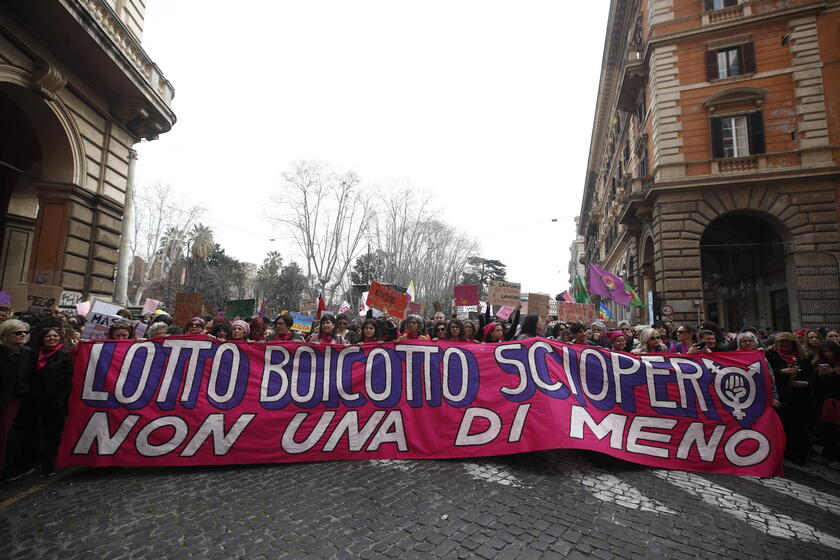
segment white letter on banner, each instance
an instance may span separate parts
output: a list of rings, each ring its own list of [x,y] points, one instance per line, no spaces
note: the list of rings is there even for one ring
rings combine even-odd
[[[572,393],[575,395],[579,394],[573,377],[570,372],[571,372],[571,368],[569,367],[570,361],[570,346],[563,346],[562,353],[563,366],[564,370],[567,374],[567,381]]]
[[[439,352],[439,348],[434,346],[428,346],[399,344],[395,346],[395,350],[405,352],[405,375],[406,379],[405,388],[405,399],[409,401],[413,400],[413,384],[414,372],[413,355],[416,353],[424,354],[423,363],[423,369],[425,388],[426,400],[431,402],[432,396],[430,359],[431,355]]]
[[[647,388],[651,407],[658,408],[677,408],[677,403],[672,401],[661,401],[657,399],[656,393],[655,376],[670,376],[671,370],[652,367],[654,363],[664,363],[665,356],[642,356],[641,360],[645,365],[646,370]]]
[[[753,430],[745,429],[737,432],[728,439],[724,447],[725,454],[728,460],[734,465],[741,467],[751,466],[760,463],[769,455],[770,449],[770,444],[766,437],[761,433]],[[758,444],[757,448],[750,454],[742,457],[737,451],[738,444],[749,439],[756,441]]]
[[[115,394],[117,401],[123,404],[130,404],[136,402],[142,395],[145,389],[150,371],[155,355],[155,344],[151,342],[133,343],[127,351],[116,383]],[[133,394],[128,396],[124,394],[124,387],[136,352],[143,347],[147,350],[139,382]]]
[[[550,384],[541,379],[538,373],[535,357],[537,349],[541,348],[545,349],[547,354],[553,352],[553,348],[547,343],[539,341],[532,344],[528,350],[528,354],[529,364],[531,372],[531,376],[537,386],[549,391],[553,391],[561,389],[563,387],[563,383],[559,381]],[[548,370],[546,357],[546,370]]]
[[[388,414],[383,422],[379,427],[371,442],[367,447],[367,451],[374,451],[378,450],[379,446],[384,443],[396,443],[399,451],[408,451],[402,418],[401,411],[397,410],[391,410]],[[390,430],[391,426],[395,429]]]
[[[579,359],[579,367],[582,389],[589,399],[593,401],[602,401],[606,396],[609,389],[609,378],[605,359],[602,353],[596,350],[590,349],[585,349],[580,352]],[[600,392],[596,394],[591,393],[589,389],[588,373],[591,369],[586,366],[587,358],[591,355],[595,356],[601,367],[602,383],[602,387]]]
[[[264,369],[261,382],[260,402],[274,402],[280,400],[285,395],[289,388],[288,373],[282,369],[290,360],[289,352],[283,346],[266,346],[264,358]],[[278,375],[281,382],[280,388],[274,395],[268,395],[268,391],[269,385],[272,375]],[[282,353],[282,361],[278,364],[271,364],[271,358],[276,351]]]
[[[317,366],[316,355],[314,349],[308,346],[298,346],[294,357],[291,381],[291,393],[293,401],[301,403],[308,402],[314,395],[316,387]],[[306,393],[302,395],[299,392],[300,362],[300,357],[304,352],[310,356],[309,385]]]
[[[508,437],[508,442],[513,443],[518,442],[521,438],[522,433],[527,415],[531,406],[531,402],[526,404],[522,404],[517,407],[517,411]]]
[[[89,358],[83,385],[82,400],[106,401],[109,395],[107,392],[93,389],[93,385],[100,357],[103,347],[103,343],[96,343],[91,346],[91,352]]]
[[[142,455],[148,457],[155,457],[164,455],[170,452],[179,446],[186,438],[188,434],[188,428],[186,423],[182,418],[175,416],[165,416],[154,419],[141,430],[138,434],[135,443],[137,451]],[[168,426],[174,428],[174,431],[168,442],[158,445],[154,445],[149,442],[149,436],[158,429]]]
[[[451,401],[461,402],[466,397],[469,387],[468,385],[469,379],[468,365],[466,356],[459,348],[451,347],[444,352],[443,360],[443,378],[442,387],[444,398]],[[460,362],[461,368],[461,386],[460,391],[457,395],[453,395],[450,391],[449,384],[449,359],[453,354],[457,356]]]
[[[467,409],[459,428],[455,443],[456,446],[466,446],[483,445],[492,441],[499,435],[501,428],[501,420],[498,414],[489,409],[477,407]],[[489,426],[485,431],[474,434],[469,433],[472,426],[473,420],[477,417],[483,418],[489,421]]]
[[[348,447],[349,451],[360,451],[379,423],[384,415],[386,411],[378,410],[373,413],[360,432],[358,426],[358,410],[351,410],[346,412],[334,429],[323,449],[326,453],[334,450],[346,431],[348,438]]]
[[[284,431],[281,442],[281,446],[284,451],[291,454],[298,454],[303,453],[311,449],[321,438],[335,415],[335,411],[329,410],[321,415],[315,427],[307,438],[303,442],[297,443],[294,438],[297,431],[303,422],[309,415],[309,413],[297,413],[290,422]]]
[[[621,375],[631,375],[637,372],[641,368],[641,363],[638,359],[629,357],[625,355],[615,352],[611,352],[611,358],[613,371],[613,375],[615,387],[615,399],[616,403],[622,403],[622,396]],[[628,361],[629,359],[631,366],[630,368],[623,368],[620,363],[623,361]]]
[[[687,399],[685,385],[686,379],[692,386],[698,403],[701,410],[705,412],[708,410],[706,402],[698,381],[703,376],[703,370],[697,362],[682,358],[669,358],[671,364],[675,366],[676,380],[679,389],[681,408],[687,409]],[[685,367],[689,369],[688,374],[685,370]]]
[[[324,349],[324,358],[322,370],[322,377],[323,381],[322,386],[322,402],[329,402],[330,398],[331,383],[330,382],[330,369],[332,358],[332,347],[326,346]],[[340,371],[336,370],[336,376],[340,376]]]
[[[191,457],[198,451],[203,443],[212,435],[214,455],[219,456],[225,456],[256,414],[248,413],[242,414],[235,422],[228,433],[224,432],[225,413],[213,413],[207,417],[180,455],[184,457]]]
[[[610,447],[616,449],[621,449],[623,436],[627,418],[625,416],[614,413],[607,415],[600,423],[596,423],[584,407],[578,406],[572,406],[571,420],[570,424],[570,437],[577,439],[584,439],[584,424],[588,426],[596,438],[600,440],[610,434]]]
[[[510,395],[517,395],[521,393],[526,389],[528,384],[527,373],[523,363],[519,360],[504,358],[503,351],[510,349],[522,349],[523,345],[519,343],[505,344],[497,346],[494,351],[494,357],[498,364],[511,365],[515,367],[520,377],[519,386],[512,388],[505,386],[500,389],[502,393]]]
[[[140,415],[129,415],[124,418],[113,437],[111,437],[107,412],[95,412],[91,417],[73,449],[74,455],[88,454],[94,441],[97,445],[97,456],[113,455],[117,451],[131,430],[140,418]]]
[[[626,449],[628,452],[648,455],[663,458],[668,458],[669,453],[668,449],[641,444],[638,440],[645,441],[655,441],[665,443],[671,442],[671,434],[645,431],[645,428],[655,428],[667,430],[672,429],[678,423],[676,419],[649,417],[641,416],[636,416],[633,420],[628,431]]]
[[[696,444],[699,455],[702,461],[707,462],[713,462],[715,458],[716,450],[725,431],[725,425],[716,425],[708,441],[705,440],[704,426],[702,422],[694,422],[686,429],[675,457],[682,459],[688,459],[692,444]]]
[[[392,377],[392,369],[390,357],[386,350],[382,348],[375,348],[368,355],[366,363],[365,380],[366,392],[372,401],[379,401],[387,399],[391,392],[392,384],[391,375]],[[382,393],[376,393],[372,386],[372,375],[373,365],[377,356],[383,356],[385,365],[384,369],[385,381],[385,387]]]
[[[349,346],[351,347],[346,347],[339,351],[336,369],[336,385],[338,394],[341,399],[348,401],[356,400],[360,395],[357,393],[349,393],[348,390],[352,390],[352,374],[351,377],[351,387],[348,389],[343,386],[343,377],[344,361],[348,354],[353,354],[359,352],[360,348],[357,346]]]
[[[193,350],[187,362],[185,385],[192,385],[198,361],[198,352],[212,347],[211,341],[189,340],[172,340],[168,339],[163,342],[163,348],[171,348],[163,378],[158,393],[157,402],[165,402],[169,393],[172,379],[180,357],[181,351],[188,349]]]
[[[226,402],[232,398],[235,392],[237,382],[239,373],[240,351],[237,345],[233,343],[228,342],[220,345],[214,357],[211,369],[211,373],[207,388],[207,394],[209,398],[221,404]],[[228,385],[224,394],[220,395],[217,392],[217,384],[218,374],[224,353],[230,351],[233,355],[230,375],[228,379]]]

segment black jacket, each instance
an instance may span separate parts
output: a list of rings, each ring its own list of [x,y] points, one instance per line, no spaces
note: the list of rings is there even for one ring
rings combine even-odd
[[[58,404],[65,406],[70,394],[73,366],[68,352],[65,348],[61,348],[49,358],[43,368],[37,368],[37,355],[35,371],[32,377],[32,386],[33,396],[37,401],[52,404]]]
[[[11,350],[4,346],[0,346],[0,409],[4,408],[11,396],[25,397],[31,394],[31,379],[35,366],[35,352],[27,346],[23,346],[16,351]]]

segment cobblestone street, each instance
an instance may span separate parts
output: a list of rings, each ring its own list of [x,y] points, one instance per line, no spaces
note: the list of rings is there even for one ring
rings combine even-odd
[[[82,469],[43,487],[34,474],[4,494],[0,512],[3,538],[0,542],[0,558],[390,558],[825,558],[840,555],[840,473],[821,466],[786,467],[786,478],[767,479],[653,470],[588,452],[558,451],[471,460],[331,462],[262,466]]]

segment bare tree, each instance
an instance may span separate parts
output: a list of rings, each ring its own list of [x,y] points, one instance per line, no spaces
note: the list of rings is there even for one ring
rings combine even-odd
[[[318,162],[301,160],[295,163],[293,171],[284,174],[284,183],[273,199],[280,211],[279,216],[269,218],[287,230],[295,240],[304,258],[306,275],[311,295],[323,294],[329,301],[333,300],[337,290],[346,282],[349,268],[354,259],[361,253],[373,210],[370,198],[360,186],[360,179],[353,171],[337,174]]]
[[[151,285],[169,282],[173,266],[183,259],[190,242],[190,229],[204,211],[200,206],[187,207],[175,200],[171,186],[158,183],[151,187],[138,189],[136,196],[136,213],[134,243],[132,249],[134,257],[140,257],[144,264],[138,283],[135,277],[135,259],[132,259],[129,272],[130,286],[129,293],[132,304],[137,305],[142,301],[146,291]]]

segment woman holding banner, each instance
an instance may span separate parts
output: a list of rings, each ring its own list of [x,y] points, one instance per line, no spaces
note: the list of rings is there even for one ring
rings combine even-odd
[[[231,332],[230,341],[239,341],[246,342],[250,334],[250,325],[242,319],[232,321],[230,328]]]
[[[633,350],[633,353],[639,354],[660,353],[663,351],[661,347],[661,335],[657,329],[650,327],[646,327],[641,329],[639,336],[639,340],[640,344],[638,348]]]
[[[445,321],[436,321],[431,331],[431,335],[433,336],[432,340],[436,341],[441,340],[448,340],[447,325]]]
[[[21,408],[31,404],[31,379],[35,364],[35,354],[26,344],[29,340],[30,329],[28,324],[19,320],[11,319],[0,323],[0,470],[5,464],[5,454],[8,435]],[[25,454],[19,453],[15,456],[17,464],[10,467],[3,479],[7,481],[15,480],[31,472],[31,464],[24,464]],[[0,482],[0,490],[6,490],[6,485]]]
[[[136,338],[134,327],[129,321],[121,321],[113,324],[109,329],[107,338],[110,340],[123,340]]]
[[[68,352],[64,346],[63,332],[60,326],[48,326],[40,329],[35,337],[35,349],[37,353],[37,362],[32,381],[33,396],[40,425],[40,430],[43,440],[42,477],[52,477],[55,473],[55,458],[67,413],[67,402],[70,394],[73,366]]]
[[[420,316],[411,314],[406,320],[404,326],[404,333],[397,340],[429,340],[429,337],[423,333],[423,320]]]
[[[308,342],[318,344],[333,344],[345,346],[349,346],[349,342],[342,335],[335,332],[335,328],[336,322],[335,317],[331,314],[323,314],[319,326],[316,330],[310,337]]]
[[[380,332],[380,326],[377,320],[370,318],[364,321],[362,325],[360,339],[356,342],[359,344],[374,344],[382,342],[382,336]]]
[[[446,331],[448,340],[464,342],[469,341],[465,333],[465,324],[459,318],[453,318],[448,322]],[[474,333],[474,326],[473,331]]]
[[[476,323],[472,320],[466,318],[463,322],[463,334],[466,341],[473,342],[478,342],[477,337],[478,329]]]

